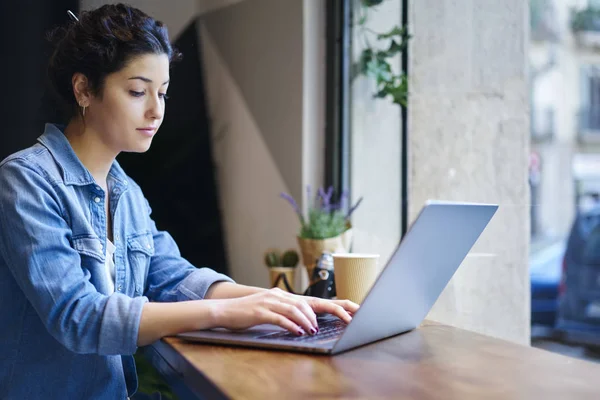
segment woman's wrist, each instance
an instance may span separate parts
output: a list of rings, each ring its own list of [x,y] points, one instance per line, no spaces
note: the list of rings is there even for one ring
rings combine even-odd
[[[268,289],[258,287],[242,285],[234,283],[228,282],[216,282],[210,286],[208,290],[205,295],[205,299],[209,300],[214,299],[226,299],[237,298],[246,296],[262,292],[268,290]]]
[[[223,301],[219,300],[193,300],[173,303],[145,303],[142,312],[138,335],[138,345],[141,346],[149,344],[165,336],[169,336],[188,331],[197,330],[209,329],[220,325],[222,320]]]
[[[199,329],[198,330],[223,326],[222,324],[225,304],[226,300],[208,299],[203,300],[198,300],[199,303],[197,309],[200,311],[197,319],[198,327],[195,329]],[[202,317],[206,318],[203,320],[200,318]],[[206,310],[203,313],[202,310]]]

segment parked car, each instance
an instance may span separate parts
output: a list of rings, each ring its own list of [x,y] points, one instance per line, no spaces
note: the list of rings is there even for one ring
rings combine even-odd
[[[554,328],[558,306],[558,294],[561,277],[561,267],[565,249],[565,245],[564,241],[558,241],[531,255],[529,265],[531,292],[531,324],[544,326]]]
[[[567,243],[562,266],[562,275],[558,290],[559,297],[557,318],[555,329],[568,340],[584,344],[600,345],[600,205],[587,210],[578,212],[572,227]]]

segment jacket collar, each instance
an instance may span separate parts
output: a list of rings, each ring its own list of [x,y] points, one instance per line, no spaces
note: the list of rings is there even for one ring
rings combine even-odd
[[[95,180],[87,168],[81,162],[73,150],[64,133],[65,125],[46,123],[44,133],[38,138],[38,142],[45,146],[53,156],[61,171],[65,185],[85,185],[96,184]],[[109,176],[113,178],[119,183],[127,185],[127,176],[115,159],[109,172]]]

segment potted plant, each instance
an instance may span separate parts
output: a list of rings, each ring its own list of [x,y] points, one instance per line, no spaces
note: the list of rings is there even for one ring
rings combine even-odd
[[[281,197],[288,201],[299,218],[301,225],[297,238],[298,243],[301,250],[302,261],[306,268],[310,280],[312,280],[314,266],[323,252],[350,252],[352,238],[352,225],[350,221],[350,217],[362,201],[362,197],[352,206],[347,209],[348,193],[343,191],[337,202],[332,201],[333,187],[326,189],[320,188],[315,195],[314,201],[312,201],[310,186],[307,187],[308,210],[305,217],[294,198],[286,193],[282,193]]]
[[[264,261],[270,272],[271,287],[278,287],[289,292],[294,293],[293,287],[294,283],[296,267],[299,261],[298,253],[292,249],[285,251],[282,255],[278,249],[269,249],[265,254]]]

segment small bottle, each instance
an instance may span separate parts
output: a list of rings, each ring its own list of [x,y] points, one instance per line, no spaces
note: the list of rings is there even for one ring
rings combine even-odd
[[[333,271],[334,267],[332,254],[330,252],[324,251],[321,256],[317,262],[317,267]]]
[[[323,252],[319,259],[318,259],[311,278],[311,284],[305,294],[312,296],[329,299],[336,296],[334,277],[334,267],[332,254],[328,252]]]

